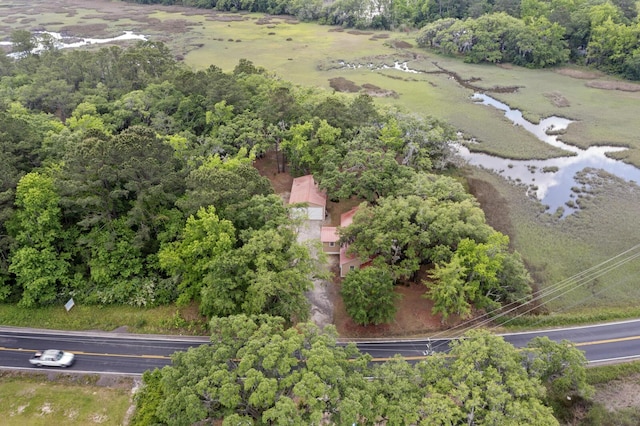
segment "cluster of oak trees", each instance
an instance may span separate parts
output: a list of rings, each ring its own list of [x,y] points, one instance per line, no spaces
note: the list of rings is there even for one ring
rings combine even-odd
[[[31,307],[63,302],[73,296],[77,303],[150,305],[196,301],[205,316],[269,313],[294,321],[307,319],[308,307],[304,294],[322,271],[307,247],[296,242],[296,228],[280,198],[252,165],[255,157],[273,151],[279,163],[273,173],[286,168],[294,174],[312,173],[334,201],[355,196],[368,201],[342,238],[360,258],[376,257],[375,268],[388,271],[369,281],[371,286],[384,277],[385,295],[393,298],[393,284],[412,279],[421,265],[437,264],[430,287],[438,312],[468,314],[472,304],[485,309],[528,293],[530,280],[518,256],[507,251],[508,239],[487,226],[479,206],[454,179],[433,174],[449,165],[453,129],[436,120],[376,106],[366,94],[349,98],[289,85],[243,59],[230,74],[215,67],[196,72],[180,66],[162,43],[140,42],[135,47],[63,52],[50,48],[37,55],[24,50],[22,59],[2,61],[0,157],[4,168],[0,190],[0,299]],[[394,309],[380,310],[369,302],[381,303],[383,296],[368,289],[354,308],[367,311],[362,323],[390,321]],[[367,315],[384,312],[383,318],[369,319]],[[456,274],[441,272],[455,267]]]
[[[147,372],[143,376],[144,385],[136,396],[137,411],[131,422],[136,425],[181,425],[204,424],[243,425],[378,425],[558,425],[552,406],[589,398],[593,390],[586,380],[584,354],[567,342],[555,343],[546,338],[536,338],[523,350],[519,351],[499,337],[483,331],[474,331],[452,343],[450,352],[435,354],[413,364],[399,357],[378,361],[359,352],[353,344],[341,345],[336,342],[335,330],[328,328],[321,331],[314,325],[303,323],[288,329],[281,318],[263,316],[251,317],[241,315],[212,319],[212,343],[174,354],[172,366]]]
[[[595,66],[603,70],[636,80],[640,79],[640,24],[635,0],[337,0],[329,2],[318,0],[125,0],[145,4],[174,4],[227,11],[246,11],[293,15],[299,19],[347,27],[395,30],[413,28],[422,30],[417,38],[418,44],[436,49],[447,54],[460,54],[469,62],[509,62],[530,67],[542,67],[565,63],[570,60]]]

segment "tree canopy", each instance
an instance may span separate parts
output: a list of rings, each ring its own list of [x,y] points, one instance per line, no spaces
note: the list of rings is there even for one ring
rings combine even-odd
[[[399,357],[373,364],[370,356],[361,354],[354,345],[338,345],[333,327],[321,331],[314,325],[300,323],[296,328],[286,328],[282,319],[265,316],[240,316],[211,319],[211,344],[173,354],[173,365],[143,375],[143,387],[136,397],[137,411],[132,423],[137,425],[164,424],[186,425],[203,421],[253,425],[286,424],[306,425],[327,422],[331,424],[512,424],[559,425],[547,403],[547,389],[584,390],[584,355],[573,346],[541,340],[532,343],[529,352],[522,353],[499,337],[478,329],[453,342],[449,354],[434,354],[412,364]]]

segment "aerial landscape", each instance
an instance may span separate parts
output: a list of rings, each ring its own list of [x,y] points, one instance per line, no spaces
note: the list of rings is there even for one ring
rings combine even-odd
[[[23,0],[0,4],[0,353],[7,356],[0,366],[0,408],[8,424],[215,424],[640,425],[640,366],[635,327],[640,314],[640,137],[640,2],[625,0],[281,0],[51,0]]]

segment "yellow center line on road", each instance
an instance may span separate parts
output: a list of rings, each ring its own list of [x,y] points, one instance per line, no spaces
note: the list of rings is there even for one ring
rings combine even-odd
[[[152,359],[171,359],[170,356],[156,355],[138,355],[120,354],[96,353],[79,351],[73,353],[79,355],[112,357],[120,357]],[[620,338],[599,340],[586,342],[575,343],[574,346],[579,347],[612,343],[615,343],[627,341],[640,340],[640,336],[629,336]],[[35,351],[31,349],[13,348],[0,347],[0,351],[31,352]],[[423,360],[429,357],[427,356],[407,356],[402,359],[409,361]],[[392,360],[394,358],[392,357],[371,358],[371,362],[384,362]]]
[[[156,359],[172,359],[168,356],[158,355],[143,355],[121,354],[97,353],[78,351],[72,352],[76,355],[98,356],[111,357],[124,357],[133,358]],[[13,348],[0,347],[0,351],[28,352],[35,352],[36,350],[31,349]]]
[[[601,344],[614,343],[627,341],[638,340],[640,339],[640,336],[631,336],[627,337],[601,340],[588,342],[575,343],[574,345],[577,347],[584,346],[597,345]]]

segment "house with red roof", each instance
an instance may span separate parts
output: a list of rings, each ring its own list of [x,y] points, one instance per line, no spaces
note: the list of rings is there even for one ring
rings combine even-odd
[[[325,220],[327,196],[325,192],[320,190],[312,175],[306,175],[296,178],[294,178],[289,199],[289,204],[300,204],[304,206],[294,208],[294,212],[310,220]]]
[[[352,254],[347,254],[348,244],[340,248],[339,256],[340,276],[345,277],[350,270],[360,269],[362,263],[360,259],[356,256]],[[357,211],[358,207],[355,207],[341,215],[340,226],[341,228],[345,228],[349,226],[353,221],[354,216]]]
[[[340,246],[338,242],[339,238],[337,231],[337,227],[321,227],[321,241],[324,253],[329,254],[340,254]]]

